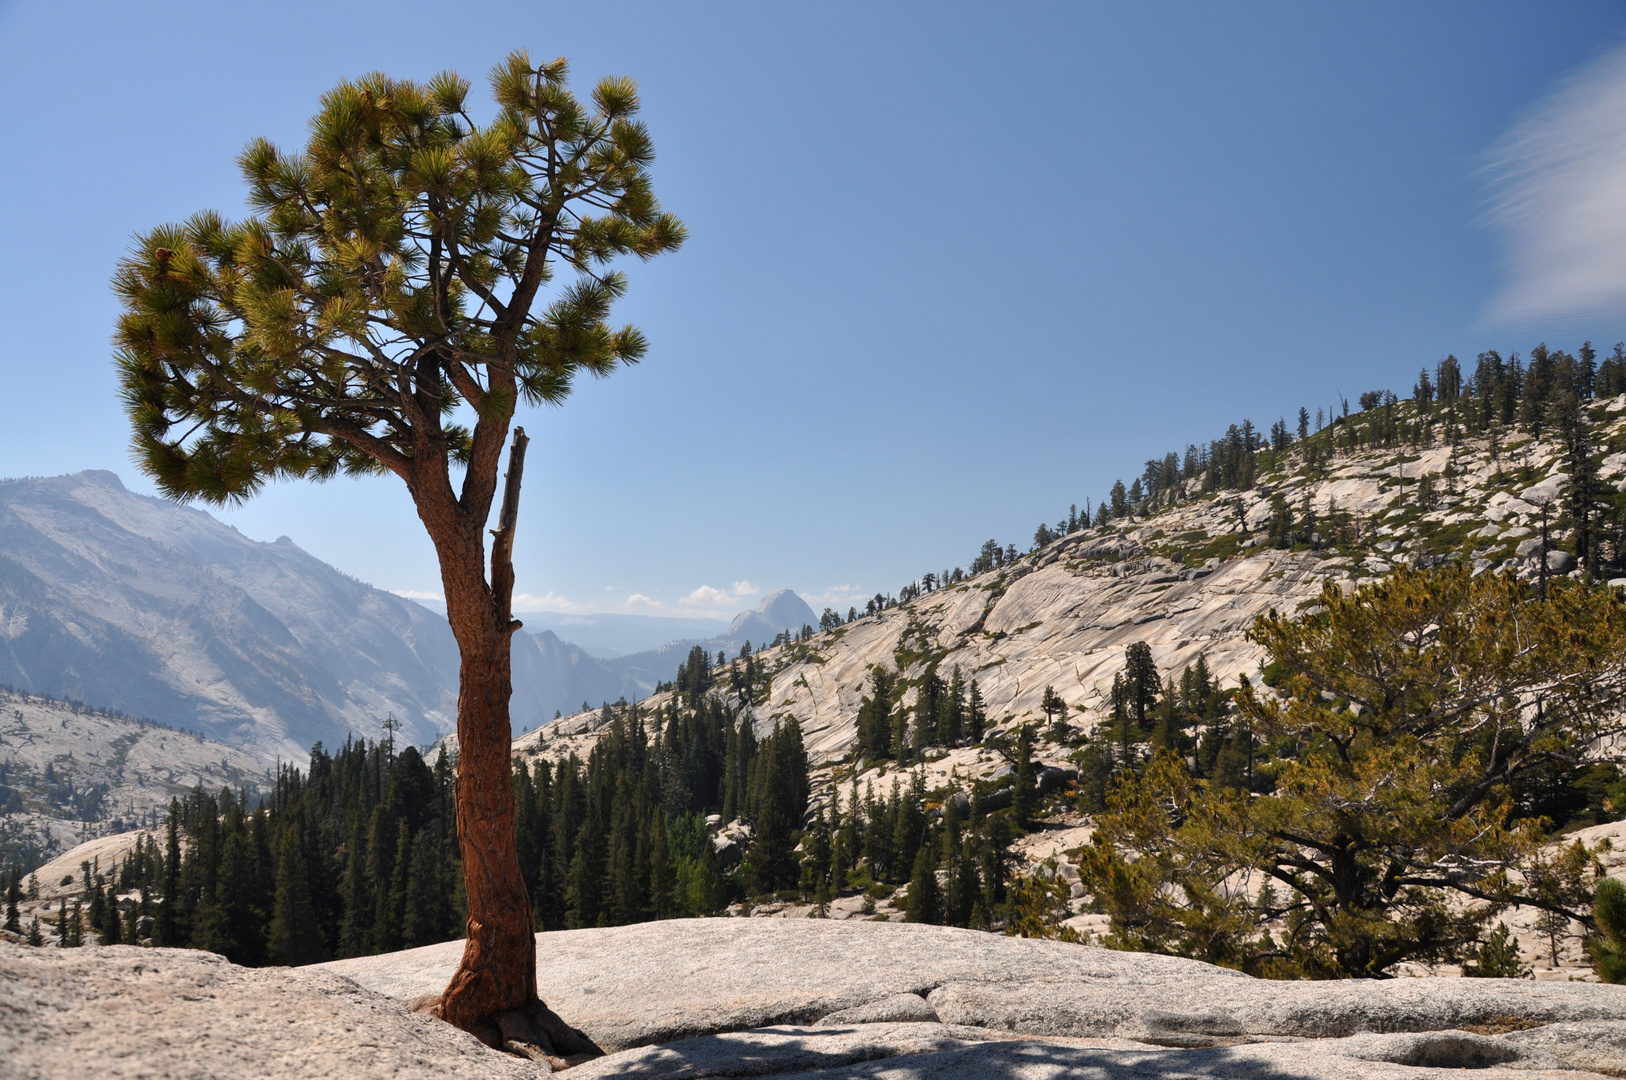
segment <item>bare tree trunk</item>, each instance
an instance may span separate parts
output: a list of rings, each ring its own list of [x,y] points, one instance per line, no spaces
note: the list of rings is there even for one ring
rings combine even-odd
[[[456,787],[456,820],[468,905],[465,948],[460,964],[442,997],[440,1016],[457,1026],[471,1031],[506,1011],[525,1008],[537,999],[534,931],[529,897],[520,871],[514,839],[514,808],[511,785],[509,700],[511,684],[508,632],[491,627],[474,642],[460,642],[461,654],[458,726],[459,746]]]
[[[492,584],[486,584],[483,521],[467,522],[443,476],[413,492],[421,515],[438,551],[449,622],[460,650],[456,824],[468,904],[464,955],[436,1010],[442,1018],[499,1046],[494,1017],[537,1001],[534,933],[528,894],[519,868],[515,839],[510,757],[511,635],[520,625],[511,619],[511,549],[525,441],[523,430],[516,430],[508,483],[492,560]]]
[[[468,907],[464,954],[441,998],[419,1004],[497,1049],[547,1059],[555,1070],[603,1053],[585,1034],[568,1026],[537,998],[536,947],[530,900],[518,863],[510,757],[511,637],[522,625],[512,618],[511,602],[514,579],[511,556],[527,437],[516,427],[502,504],[492,547],[489,586],[484,563],[483,511],[475,521],[459,504],[444,473],[409,480],[417,506],[439,556],[449,622],[460,649],[456,822]]]

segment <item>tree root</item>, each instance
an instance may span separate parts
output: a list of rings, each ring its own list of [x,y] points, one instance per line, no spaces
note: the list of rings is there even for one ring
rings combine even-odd
[[[551,1070],[556,1072],[604,1055],[604,1051],[580,1030],[571,1027],[538,998],[525,1007],[500,1013],[466,1029],[474,1036],[493,1049],[547,1064]],[[441,996],[434,995],[410,1000],[407,1004],[410,1011],[440,1017]]]

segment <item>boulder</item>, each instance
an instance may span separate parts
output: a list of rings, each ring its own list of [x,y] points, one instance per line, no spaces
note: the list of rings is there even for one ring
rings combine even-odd
[[[1039,769],[1036,774],[1036,787],[1041,794],[1063,789],[1069,781],[1076,780],[1078,775],[1078,769],[1071,767],[1056,767],[1052,766]]]
[[[1576,558],[1568,552],[1561,550],[1555,549],[1547,552],[1546,558],[1547,568],[1550,573],[1563,574],[1568,573],[1576,568],[1577,564]]]

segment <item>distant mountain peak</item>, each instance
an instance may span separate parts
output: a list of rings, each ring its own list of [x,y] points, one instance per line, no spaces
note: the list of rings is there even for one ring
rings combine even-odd
[[[758,644],[767,643],[783,631],[797,632],[805,625],[817,625],[817,616],[809,605],[793,590],[783,589],[764,596],[753,611],[740,613],[732,622],[726,636],[732,639],[749,639]]]

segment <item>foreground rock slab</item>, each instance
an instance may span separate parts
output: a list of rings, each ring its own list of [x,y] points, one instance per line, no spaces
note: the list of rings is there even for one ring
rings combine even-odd
[[[1065,1076],[1098,1080],[1441,1080],[1471,1067],[1484,1079],[1626,1076],[1626,987],[1500,980],[1402,979],[1385,982],[1271,983],[1186,960],[903,924],[721,918],[539,935],[539,983],[550,1004],[612,1053],[570,1070],[581,1080],[698,1080],[705,1077],[1048,1080]],[[550,1064],[505,1055],[408,1007],[407,1000],[443,987],[462,946],[453,944],[300,969],[243,969],[203,952],[125,947],[62,949],[0,945],[0,1079],[265,1077],[275,1080],[393,1077],[511,1078],[544,1075]]]
[[[1270,1042],[1196,1050],[1173,1050],[1108,1040],[1018,1038],[985,1029],[918,1023],[809,1028],[784,1027],[697,1038],[663,1046],[634,1049],[590,1062],[571,1072],[579,1080],[692,1080],[745,1077],[779,1080],[870,1078],[874,1080],[1054,1080],[1059,1077],[1101,1080],[1442,1080],[1470,1067],[1485,1080],[1528,1080],[1532,1075],[1588,1077],[1556,1057],[1531,1048],[1467,1032],[1359,1036],[1326,1041]]]
[[[1251,1037],[1331,1038],[1364,1032],[1499,1031],[1563,1022],[1622,1021],[1626,1016],[1626,986],[1480,979],[1403,979],[1376,981],[1282,983],[1259,980],[1196,961],[921,925],[819,920],[707,919],[538,935],[538,988],[550,1007],[608,1051],[763,1027],[936,1019],[946,1024],[1031,1036],[1132,1039],[1160,1046],[1196,1048]],[[381,993],[405,999],[442,990],[462,951],[456,942],[323,966]]]
[[[122,946],[69,949],[36,949],[0,944],[0,1076],[8,1080],[78,1080],[85,1077],[146,1077],[182,1080],[329,1078],[459,1078],[506,1080],[539,1075],[534,1065],[489,1050],[472,1037],[437,1020],[409,1013],[401,1002],[364,989],[340,975],[307,969],[245,969],[207,952]]]

